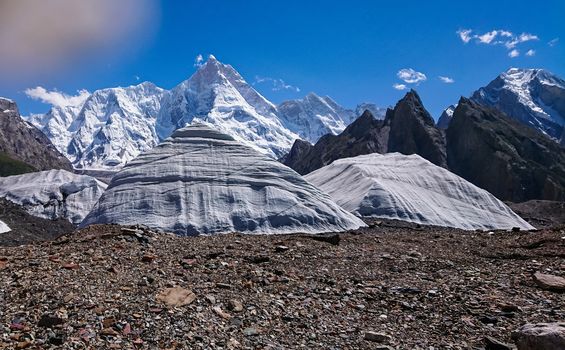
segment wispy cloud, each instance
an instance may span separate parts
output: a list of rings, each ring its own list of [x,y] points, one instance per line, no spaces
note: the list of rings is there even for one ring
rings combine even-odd
[[[427,78],[425,74],[414,70],[415,69],[409,68],[405,68],[400,70],[397,72],[397,77],[402,80],[406,83],[413,84],[419,84],[419,83],[427,80]]]
[[[199,67],[203,65],[204,61],[203,55],[202,54],[199,54],[195,57],[194,62],[194,67]]]
[[[475,33],[470,29],[461,29],[456,32],[462,42],[466,44],[472,41],[478,44],[491,45],[504,45],[509,51],[508,55],[511,57],[518,57],[519,51],[515,49],[519,44],[531,41],[535,41],[540,40],[538,36],[534,34],[524,32],[520,34],[516,34],[511,31],[502,29],[492,30],[481,34],[479,33]]]
[[[393,88],[397,90],[404,90],[408,87],[404,84],[396,83],[392,85]]]
[[[471,36],[472,30],[468,29],[461,29],[456,32],[459,36],[461,40],[465,43],[466,43],[470,42],[473,37]]]
[[[141,78],[137,75],[134,75],[134,79],[137,81],[141,80],[139,79]]]
[[[451,84],[455,82],[456,81],[452,78],[445,76],[441,76],[437,77],[444,83],[449,84]]]
[[[525,54],[525,55],[530,57],[535,55],[536,53],[536,51],[532,49],[528,50]]]
[[[288,90],[296,92],[300,92],[301,91],[299,87],[292,85],[288,84],[282,79],[267,77],[256,76],[253,85],[262,84],[270,84],[271,86],[271,90],[274,91]]]
[[[557,45],[559,41],[559,38],[555,38],[551,40],[548,43],[549,46],[552,47],[553,47]]]
[[[43,87],[39,86],[33,88],[29,88],[24,91],[25,94],[32,99],[40,101],[47,104],[63,107],[68,106],[76,106],[82,104],[91,94],[86,90],[81,90],[77,91],[77,95],[72,96],[55,90],[49,91]]]

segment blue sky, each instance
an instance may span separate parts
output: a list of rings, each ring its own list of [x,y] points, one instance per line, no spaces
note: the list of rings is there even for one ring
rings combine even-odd
[[[103,38],[88,48],[90,36],[78,54],[71,52],[75,45],[65,49],[70,52],[66,57],[54,55],[48,63],[42,62],[42,55],[34,54],[31,61],[19,64],[17,60],[1,74],[9,78],[0,79],[0,95],[17,100],[23,114],[45,112],[50,107],[25,95],[24,90],[37,86],[71,95],[82,89],[92,91],[99,88],[129,85],[148,80],[164,88],[171,88],[195,72],[194,59],[199,55],[214,54],[220,61],[233,65],[251,84],[259,78],[271,78],[254,85],[264,96],[277,103],[288,98],[300,98],[310,91],[329,96],[348,108],[366,101],[382,106],[394,105],[407,91],[393,88],[394,84],[402,84],[419,92],[427,109],[437,118],[445,107],[487,83],[509,67],[545,68],[565,78],[565,1],[480,1],[466,2],[444,1],[292,1],[158,1],[145,0],[133,6],[147,6],[147,13],[138,16],[139,23],[130,23],[128,28],[112,28],[111,32],[96,32]],[[402,69],[412,69],[427,76],[425,81],[407,83],[397,76]],[[121,14],[113,14],[109,6],[111,25],[119,25],[131,12],[126,7]],[[422,76],[415,73],[402,76],[409,81],[422,80]],[[444,83],[439,76],[454,79],[452,83]],[[518,57],[509,57],[513,49],[518,51]],[[55,40],[49,47],[56,48],[59,43]],[[486,35],[494,30],[496,35]]]

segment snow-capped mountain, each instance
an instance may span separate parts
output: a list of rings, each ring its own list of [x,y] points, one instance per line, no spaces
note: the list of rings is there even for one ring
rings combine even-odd
[[[448,106],[444,111],[443,111],[436,124],[439,129],[447,129],[452,118],[453,118],[453,114],[457,106],[457,104],[456,104]]]
[[[299,138],[314,142],[327,133],[338,134],[357,117],[357,113],[342,107],[328,97],[321,98],[312,93],[301,100],[283,102],[277,107],[254,89],[232,66],[221,63],[213,55],[189,78],[168,91],[147,82],[136,86],[112,88],[95,91],[83,101],[75,105],[53,106],[47,114],[29,116],[28,120],[41,129],[52,141],[56,147],[70,159],[75,168],[117,170],[141,153],[153,147],[171,135],[174,130],[196,122],[205,124],[223,132],[273,158],[278,158],[289,151],[294,141]],[[358,106],[357,110],[372,110],[377,118],[384,116],[384,110],[367,103]]]
[[[172,136],[156,147],[144,153],[126,165],[112,180],[107,190],[80,226],[98,223],[143,224],[153,228],[182,235],[212,234],[234,232],[275,234],[296,232],[313,233],[354,229],[365,225],[361,220],[339,207],[329,197],[286,166],[227,135],[203,125],[193,125],[176,130]]]
[[[223,64],[211,55],[208,60],[194,75],[165,94],[162,101],[162,106],[157,123],[157,134],[162,139],[169,137],[174,130],[190,124],[194,121],[211,126],[260,151],[273,157],[279,157],[289,150],[298,135],[283,126],[277,115],[277,107],[252,88],[232,66]]]
[[[356,107],[354,115],[353,120],[349,120],[348,123],[349,124],[354,121],[357,117],[361,116],[367,109],[375,119],[380,120],[384,120],[386,116],[386,114],[387,108],[383,108],[376,105],[377,104],[369,103],[365,102],[360,104]]]
[[[472,94],[471,99],[479,103],[497,108],[509,116],[542,132],[557,141],[561,137],[565,123],[565,81],[544,69],[527,69],[511,68],[499,76],[485,87],[481,88]]]
[[[291,100],[283,102],[277,106],[278,113],[281,120],[286,127],[300,136],[301,139],[314,143],[322,136],[326,134],[338,134],[342,132],[348,124],[352,122],[356,117],[355,112],[344,108],[339,105],[329,97],[321,97],[313,93],[309,93],[305,98],[296,100]]]
[[[75,168],[99,169],[112,168],[118,165],[122,165],[135,157],[141,152],[157,145],[159,141],[155,132],[155,123],[160,106],[163,90],[151,83],[145,82],[135,86],[111,88],[98,90],[93,93],[80,105],[70,106],[53,106],[49,112],[43,116],[31,116],[30,121],[39,128],[49,137],[59,150],[69,158]]]

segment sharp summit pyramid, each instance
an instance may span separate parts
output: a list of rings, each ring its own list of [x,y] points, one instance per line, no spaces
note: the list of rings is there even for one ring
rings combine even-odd
[[[172,136],[156,147],[144,153],[126,165],[112,180],[108,188],[81,226],[98,223],[144,224],[152,228],[184,235],[210,234],[234,232],[257,233],[290,233],[297,232],[314,233],[354,229],[364,225],[362,221],[333,202],[328,195],[313,186],[291,169],[250,147],[235,141],[232,137],[203,125],[194,125],[178,129]]]

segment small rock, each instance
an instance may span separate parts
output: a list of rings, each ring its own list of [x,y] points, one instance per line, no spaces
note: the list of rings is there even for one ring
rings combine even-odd
[[[47,328],[53,328],[53,327],[64,323],[63,319],[59,317],[46,314],[44,314],[39,321],[37,325],[40,327]]]
[[[212,308],[215,313],[221,317],[225,319],[230,319],[231,317],[231,315],[223,311],[219,306],[216,306]]]
[[[62,268],[69,270],[79,269],[80,268],[78,264],[74,263],[66,263],[62,265]]]
[[[279,245],[275,247],[275,252],[280,253],[285,252],[289,250],[289,246]]]
[[[187,305],[191,303],[196,299],[196,295],[190,290],[179,287],[174,287],[172,288],[167,288],[161,291],[157,294],[156,299],[169,307],[178,307]]]
[[[537,284],[543,289],[552,291],[561,292],[565,291],[565,278],[553,275],[541,273],[542,272],[536,272],[534,275],[534,279]]]
[[[228,302],[228,308],[230,311],[237,312],[242,312],[243,310],[243,304],[239,301],[234,299],[230,299]]]
[[[119,333],[115,330],[112,328],[104,328],[100,333],[101,335],[108,336],[114,336],[114,337],[118,335]]]
[[[506,344],[494,338],[487,336],[484,339],[485,346],[485,350],[512,350],[512,347],[508,344]]]
[[[154,261],[157,257],[156,255],[152,254],[146,254],[141,258],[142,262],[150,263]]]
[[[383,333],[381,333],[370,331],[366,331],[364,337],[365,340],[374,342],[379,343],[385,343],[383,344],[389,343],[392,339],[392,337]]]
[[[257,336],[259,333],[257,329],[252,327],[248,327],[243,330],[244,335],[247,336]]]
[[[565,323],[539,323],[537,324],[526,324],[512,332],[512,338],[516,343],[518,350],[550,350],[565,349]]]

